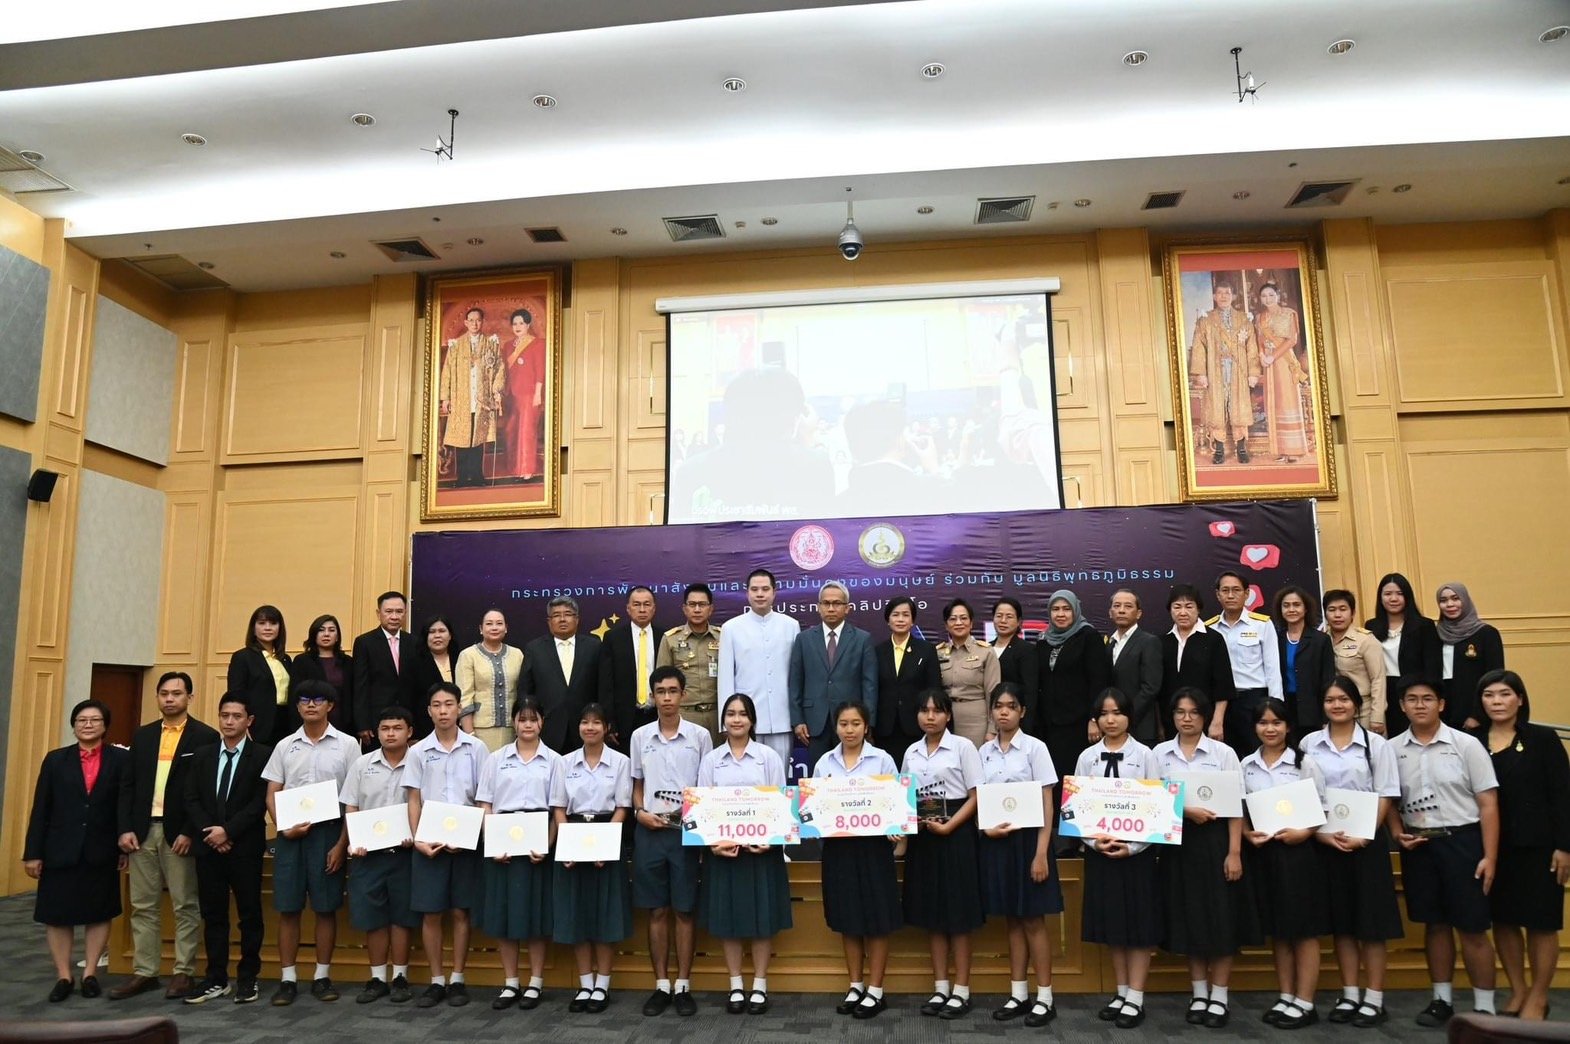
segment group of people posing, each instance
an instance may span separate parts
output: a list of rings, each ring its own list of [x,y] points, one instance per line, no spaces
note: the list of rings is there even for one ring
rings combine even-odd
[[[661,633],[650,589],[632,588],[625,618],[603,638],[581,633],[572,599],[551,600],[547,635],[520,649],[507,645],[504,614],[485,612],[478,643],[452,655],[452,627],[436,616],[413,637],[401,629],[407,600],[391,591],[378,600],[379,625],[343,656],[336,619],[319,617],[301,656],[287,657],[281,613],[265,605],[253,613],[213,730],[190,716],[191,678],[171,671],[157,685],[161,719],[139,729],[129,752],[102,743],[109,711],[92,700],[72,710],[77,744],[51,753],[42,768],[24,855],[59,976],[51,1000],[72,994],[72,925],[87,925],[86,997],[101,992],[94,973],[119,905],[116,869],[130,865],[135,973],[111,998],[159,988],[159,895],[167,886],[176,912],[175,976],[165,995],[192,1003],[258,1000],[264,812],[275,822],[273,881],[282,977],[271,1003],[295,1001],[301,910],[317,914],[312,995],[337,1000],[330,968],[340,906],[367,938],[372,972],[357,1001],[416,999],[408,974],[412,931],[419,927],[431,974],[417,1004],[468,1004],[463,974],[474,924],[498,941],[506,978],[494,1008],[538,1006],[548,943],[572,945],[580,978],[569,1009],[594,1013],[608,1006],[613,948],[631,933],[630,907],[646,908],[655,986],[643,1013],[695,1013],[690,976],[698,924],[723,943],[731,1013],[767,1011],[771,940],[793,921],[784,852],[779,846],[683,847],[679,815],[685,786],[785,785],[794,747],[815,776],[912,774],[919,798],[919,831],[907,838],[839,838],[822,842],[823,915],[843,940],[850,987],[837,1010],[864,1019],[882,1013],[890,934],[906,924],[928,932],[935,983],[921,1013],[950,1020],[970,1013],[971,938],[989,916],[1008,925],[1011,993],[992,1017],[1040,1027],[1055,1018],[1046,917],[1063,910],[1056,859],[1084,854],[1084,940],[1109,946],[1119,985],[1100,1017],[1127,1029],[1143,1023],[1145,979],[1154,947],[1187,956],[1194,988],[1187,1021],[1216,1028],[1228,1023],[1231,960],[1240,947],[1271,939],[1282,993],[1265,1020],[1288,1030],[1317,1021],[1318,939],[1333,935],[1344,992],[1326,1017],[1364,1027],[1384,1022],[1385,941],[1402,934],[1388,851],[1400,847],[1409,918],[1425,925],[1433,1001],[1417,1018],[1430,1026],[1449,1018],[1456,933],[1479,1010],[1492,1011],[1495,948],[1512,986],[1506,1013],[1544,1017],[1570,860],[1570,811],[1550,796],[1567,792],[1570,768],[1555,732],[1529,723],[1527,691],[1460,583],[1440,587],[1438,624],[1419,613],[1405,577],[1385,577],[1367,630],[1353,626],[1354,595],[1330,590],[1321,601],[1297,586],[1278,591],[1270,616],[1247,611],[1244,578],[1225,571],[1214,584],[1222,613],[1204,622],[1202,592],[1184,583],[1169,592],[1170,632],[1147,632],[1133,591],[1112,593],[1109,634],[1097,631],[1069,590],[1050,596],[1048,631],[1035,643],[1020,635],[1021,605],[1005,597],[992,610],[997,642],[978,641],[964,600],[943,607],[947,641],[920,638],[914,601],[896,596],[882,607],[891,637],[879,642],[849,622],[850,594],[836,581],[821,586],[818,624],[805,629],[774,608],[775,578],[761,568],[747,578],[748,612],[717,627],[707,585],[686,588],[683,626]],[[1304,830],[1267,835],[1190,805],[1181,846],[1055,836],[1060,774],[1177,779],[1192,771],[1238,772],[1246,792],[1297,779],[1380,795],[1379,833],[1371,840]],[[350,850],[344,822],[278,823],[278,792],[332,780],[345,812],[406,804],[412,830],[426,800],[503,812],[549,810],[551,825],[630,820],[629,859],[579,864],[501,857],[420,842],[381,851]],[[977,786],[1039,782],[1044,827],[977,829]],[[241,930],[237,984],[228,978],[230,895]],[[205,976],[194,978],[199,921],[208,951]]]

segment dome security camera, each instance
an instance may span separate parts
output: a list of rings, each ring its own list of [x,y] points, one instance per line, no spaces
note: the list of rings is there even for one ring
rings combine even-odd
[[[864,242],[861,234],[853,220],[848,220],[840,233],[837,240],[839,251],[843,259],[847,261],[854,261],[860,257],[864,247]]]

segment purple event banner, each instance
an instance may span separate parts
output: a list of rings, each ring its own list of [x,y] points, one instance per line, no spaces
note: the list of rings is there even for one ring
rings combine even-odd
[[[440,612],[453,623],[455,649],[478,641],[478,622],[486,610],[499,607],[509,618],[509,644],[520,646],[545,632],[547,602],[558,594],[572,597],[580,605],[584,629],[600,633],[623,616],[630,585],[645,584],[656,592],[660,627],[680,625],[680,594],[686,583],[703,581],[715,589],[715,621],[721,623],[745,610],[745,576],[755,568],[768,568],[779,581],[777,608],[806,624],[815,620],[818,588],[829,579],[844,581],[852,595],[852,620],[880,640],[887,634],[880,610],[888,598],[904,593],[917,600],[917,627],[935,641],[943,636],[940,607],[957,596],[971,603],[980,632],[997,597],[1011,594],[1023,603],[1026,637],[1037,638],[1046,626],[1048,597],[1067,587],[1080,597],[1087,619],[1105,633],[1111,593],[1126,586],[1141,596],[1147,627],[1162,633],[1171,626],[1164,606],[1172,583],[1189,582],[1203,590],[1209,614],[1215,612],[1213,581],[1219,571],[1230,568],[1247,578],[1251,608],[1266,612],[1276,591],[1292,582],[1318,594],[1320,586],[1314,507],[1310,500],[985,514],[576,529],[416,533],[412,542],[412,621]]]

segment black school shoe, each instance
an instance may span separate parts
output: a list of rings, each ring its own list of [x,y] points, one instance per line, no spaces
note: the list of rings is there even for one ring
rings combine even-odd
[[[847,1015],[852,1014],[865,995],[865,991],[853,987],[848,990],[846,997],[837,1004],[835,1010],[838,1015]]]
[[[1338,1024],[1347,1024],[1352,1022],[1358,1011],[1359,1005],[1357,1001],[1342,997],[1335,1004],[1327,1016],[1327,1022]]]
[[[445,985],[432,983],[422,992],[415,1005],[420,1008],[432,1008],[442,1003],[447,998],[447,989]]]
[[[1136,1028],[1145,1021],[1145,1011],[1142,1005],[1134,1005],[1125,1001],[1124,1008],[1115,1020],[1114,1025],[1121,1029]]]
[[[1121,1012],[1124,1001],[1123,997],[1114,995],[1108,1003],[1098,1011],[1097,1018],[1101,1021],[1111,1022],[1116,1020]]]
[[[64,978],[56,981],[48,996],[48,1001],[52,1003],[62,1002],[75,991],[74,979]]]
[[[1024,1025],[1034,1028],[1044,1026],[1051,1022],[1056,1016],[1055,1006],[1037,1000],[1032,1003],[1028,1013],[1024,1018]]]
[[[1415,1017],[1415,1021],[1419,1026],[1430,1027],[1437,1027],[1442,1025],[1454,1015],[1454,1009],[1451,1003],[1435,998]]]
[[[678,1016],[685,1017],[695,1016],[698,1010],[697,1002],[689,990],[680,990],[674,994],[674,1007]]]
[[[864,995],[861,1001],[852,1012],[852,1017],[859,1020],[865,1020],[874,1018],[888,1008],[886,1001],[883,997],[872,997],[869,993]]]
[[[931,1017],[940,1015],[949,998],[949,995],[934,992],[929,998],[919,1009],[921,1015]]]

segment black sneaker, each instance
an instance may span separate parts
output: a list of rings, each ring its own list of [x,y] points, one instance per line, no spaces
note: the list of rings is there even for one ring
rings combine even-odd
[[[698,1006],[690,990],[680,990],[674,994],[674,1007],[678,1016],[689,1017],[697,1014]]]
[[[373,977],[369,979],[356,998],[356,1004],[365,1004],[372,1003],[389,995],[390,989],[382,979]]]
[[[454,1007],[460,1007],[465,1006],[471,1001],[465,983],[460,981],[451,983],[447,988],[447,1005]]]
[[[334,1002],[340,998],[340,994],[328,976],[314,979],[310,991],[313,997],[323,1002]]]
[[[418,1008],[432,1008],[442,1003],[446,999],[447,990],[444,985],[432,983],[425,989],[416,1002]]]
[[[234,998],[234,1004],[248,1004],[257,1002],[259,998],[259,989],[256,981],[241,979],[238,984]]]
[[[197,1005],[230,995],[233,991],[229,983],[210,980],[204,980],[193,987],[191,991],[184,999],[184,1004]]]
[[[297,996],[298,988],[296,981],[282,981],[272,997],[270,1002],[272,1006],[288,1006],[293,1004]]]
[[[1415,1018],[1416,1024],[1426,1027],[1437,1027],[1442,1025],[1454,1015],[1454,1009],[1451,1004],[1435,997]]]
[[[393,1003],[405,1003],[412,999],[412,992],[405,975],[400,974],[395,976],[390,984],[389,1000]]]
[[[664,1013],[670,1006],[673,1000],[673,994],[663,989],[655,989],[642,1006],[642,1015],[650,1017],[655,1017]]]

